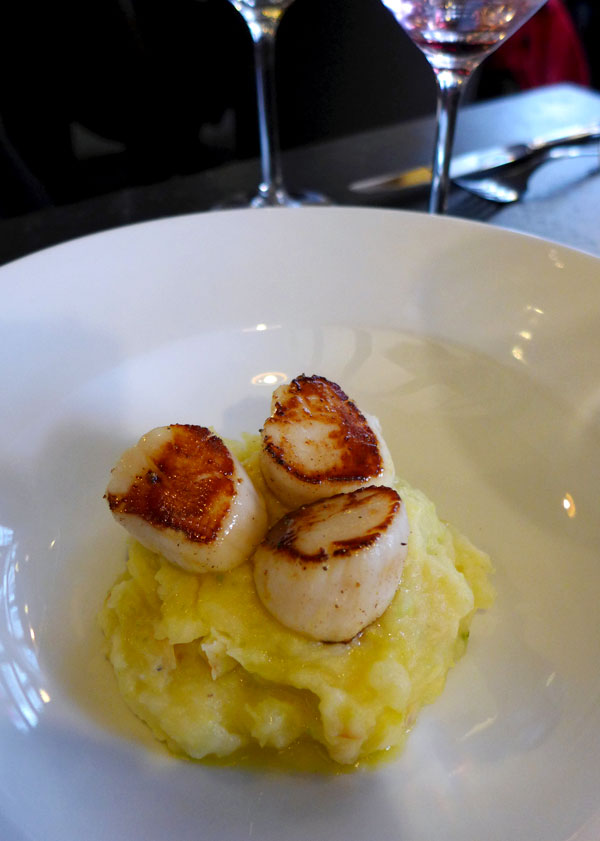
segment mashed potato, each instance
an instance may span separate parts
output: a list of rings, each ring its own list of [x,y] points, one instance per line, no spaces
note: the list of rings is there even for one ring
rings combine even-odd
[[[131,708],[172,751],[194,758],[238,756],[255,747],[280,751],[308,745],[322,746],[331,760],[348,766],[374,754],[402,744],[422,705],[432,702],[441,691],[448,671],[464,651],[474,611],[490,606],[494,595],[488,580],[491,569],[490,559],[458,532],[438,518],[433,504],[420,492],[399,480],[395,485],[407,507],[411,532],[401,585],[386,612],[350,643],[314,642],[284,627],[264,609],[256,593],[249,561],[226,573],[189,574],[134,542],[130,543],[127,570],[110,591],[100,617],[120,691]],[[249,438],[236,451],[267,503],[272,522],[284,511],[264,486],[257,466],[258,438]]]

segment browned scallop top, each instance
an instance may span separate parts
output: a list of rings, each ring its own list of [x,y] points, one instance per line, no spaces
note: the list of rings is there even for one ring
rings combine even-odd
[[[206,428],[192,425],[171,425],[172,439],[164,444],[152,457],[152,466],[141,475],[137,476],[126,493],[121,495],[107,493],[108,504],[113,512],[135,515],[156,527],[171,528],[182,532],[191,541],[207,544],[215,540],[228,513],[235,491],[233,478],[234,464],[231,454],[223,442]]]
[[[264,448],[273,460],[298,479],[314,484],[326,481],[366,481],[380,475],[384,466],[376,436],[361,412],[338,385],[319,375],[300,375],[280,390],[285,396],[277,400],[272,416],[264,423],[263,434]],[[311,423],[317,424],[322,428],[327,427],[326,441],[320,440],[313,442],[308,438],[303,443],[307,451],[326,447],[331,453],[335,453],[335,461],[328,461],[326,470],[320,470],[316,465],[321,459],[316,456],[314,465],[298,456],[296,436],[291,437],[298,424],[306,425]]]
[[[280,519],[270,530],[265,539],[266,545],[277,552],[279,558],[302,563],[325,563],[331,559],[349,556],[375,544],[390,527],[402,504],[401,498],[396,491],[389,487],[379,486],[360,489],[351,493],[341,494],[303,506]],[[342,529],[337,525],[343,523]]]

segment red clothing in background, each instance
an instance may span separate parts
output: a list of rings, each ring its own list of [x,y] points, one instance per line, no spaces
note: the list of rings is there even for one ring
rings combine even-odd
[[[495,70],[507,71],[521,90],[561,82],[570,82],[586,85],[590,84],[590,73],[585,53],[571,17],[562,0],[549,0],[546,4],[488,60]]]

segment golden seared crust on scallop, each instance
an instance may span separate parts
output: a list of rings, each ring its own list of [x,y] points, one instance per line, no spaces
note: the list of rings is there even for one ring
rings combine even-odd
[[[390,487],[367,487],[347,494],[340,494],[302,507],[286,515],[274,525],[256,551],[253,559],[255,584],[262,603],[283,625],[318,640],[334,642],[350,640],[385,611],[398,587],[407,550],[409,527],[405,507],[398,493]]]
[[[377,420],[363,414],[338,385],[319,375],[308,376],[302,375],[274,391],[271,416],[265,421],[262,432],[263,445],[260,457],[261,470],[269,488],[287,507],[291,508],[342,492],[352,491],[360,487],[390,483],[393,479],[394,469],[389,451],[382,437]]]
[[[234,491],[233,478],[234,468],[233,457],[223,442],[206,428],[190,425],[174,424],[166,428],[172,433],[167,437],[161,436],[158,447],[153,451],[146,447],[147,463],[140,472],[120,493],[110,492],[110,484],[106,495],[110,510],[116,513],[136,515],[158,528],[175,528],[192,541],[207,543],[216,540],[230,505]]]
[[[133,447],[125,452],[113,470],[106,494],[109,506],[116,519],[144,545],[188,570],[197,571],[232,568],[247,558],[266,531],[266,514],[264,505],[244,470],[221,439],[206,428],[192,425],[173,424],[150,431]]]

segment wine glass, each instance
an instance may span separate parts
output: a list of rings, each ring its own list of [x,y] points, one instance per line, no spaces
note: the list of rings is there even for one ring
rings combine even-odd
[[[492,52],[527,21],[547,0],[382,0],[413,41],[423,52],[433,69],[437,85],[437,123],[429,211],[433,213],[445,213],[450,184],[449,171],[458,106],[464,88],[474,69]]]
[[[283,179],[276,101],[275,72],[275,39],[279,23],[284,12],[294,0],[229,0],[245,20],[253,40],[258,112],[261,177],[257,193],[249,202],[251,207],[270,207],[277,206],[292,207],[308,204],[321,204],[327,202],[324,197],[316,193],[305,193],[291,196],[285,189]]]

